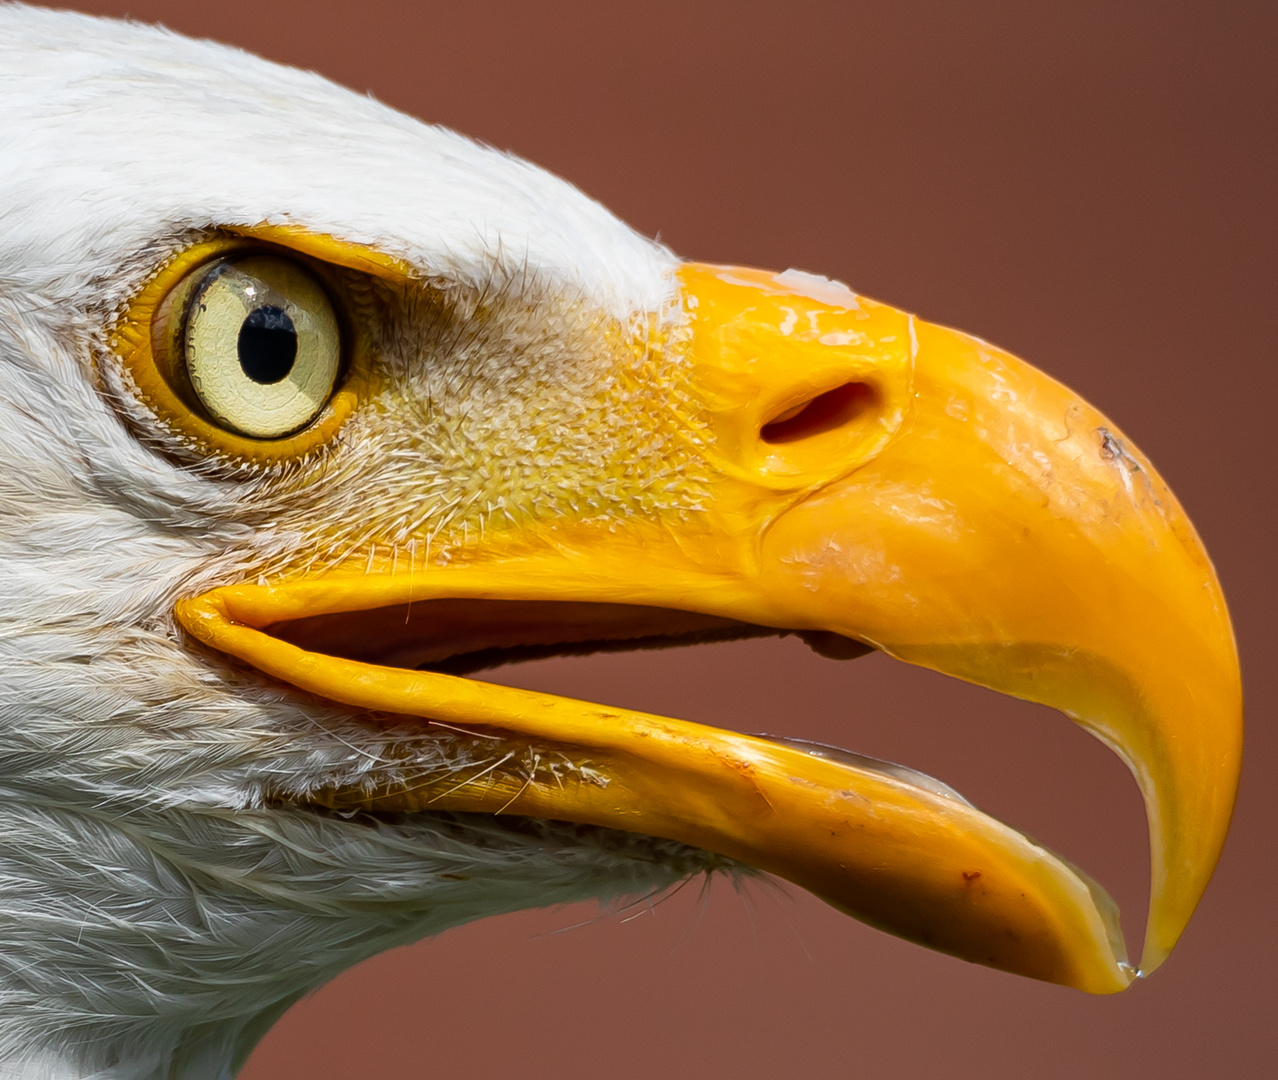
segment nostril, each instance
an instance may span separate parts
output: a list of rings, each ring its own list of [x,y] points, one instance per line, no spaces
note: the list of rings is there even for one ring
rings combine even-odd
[[[791,443],[837,429],[860,415],[872,402],[875,396],[873,388],[864,383],[855,382],[845,384],[821,394],[787,411],[763,426],[759,435],[763,441],[773,444]]]

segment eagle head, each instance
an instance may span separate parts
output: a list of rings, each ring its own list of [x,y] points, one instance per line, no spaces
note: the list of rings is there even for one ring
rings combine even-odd
[[[4,4],[0,9],[0,506],[0,1056],[22,1075],[225,1077],[287,1004],[360,958],[465,921],[521,907],[641,894],[705,872],[770,872],[885,930],[984,965],[1105,994],[1165,959],[1204,889],[1227,829],[1238,771],[1241,706],[1236,651],[1218,582],[1192,526],[1157,472],[1113,423],[1062,385],[985,341],[929,323],[818,276],[681,262],[558,178],[305,73],[149,27]],[[926,775],[833,747],[730,731],[496,685],[471,677],[485,667],[530,656],[789,633],[842,658],[873,650],[1059,709],[1111,746],[1134,771],[1149,810],[1153,879],[1144,957],[1129,965],[1114,905],[1086,874]]]

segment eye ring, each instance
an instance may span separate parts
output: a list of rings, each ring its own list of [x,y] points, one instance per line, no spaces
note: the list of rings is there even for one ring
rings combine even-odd
[[[299,458],[326,445],[372,389],[368,300],[350,278],[364,275],[288,249],[238,236],[222,236],[187,247],[145,285],[116,322],[109,340],[129,390],[160,423],[163,443],[170,443],[179,455],[212,456],[252,464],[271,464]],[[200,392],[190,370],[187,351],[193,302],[227,273],[251,271],[262,278],[268,265],[278,268],[280,274],[308,281],[331,311],[337,363],[326,394],[312,393],[314,409],[281,420],[273,426],[247,423],[241,414],[227,415],[227,398]],[[249,311],[234,328],[230,353],[238,360],[238,336]],[[279,308],[293,320],[288,304],[262,304]]]

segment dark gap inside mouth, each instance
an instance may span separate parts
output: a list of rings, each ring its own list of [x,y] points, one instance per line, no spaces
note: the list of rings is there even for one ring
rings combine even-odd
[[[265,632],[312,652],[384,666],[466,675],[514,662],[605,652],[644,650],[785,634],[790,631],[692,612],[639,605],[588,602],[463,599],[435,599],[368,610],[316,615],[270,625]],[[820,655],[848,660],[873,650],[860,642],[824,631],[802,631],[797,633]]]

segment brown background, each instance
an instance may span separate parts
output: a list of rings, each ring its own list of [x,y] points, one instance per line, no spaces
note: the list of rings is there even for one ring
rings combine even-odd
[[[1216,878],[1174,958],[1154,979],[1117,998],[1097,999],[972,967],[881,936],[781,886],[689,888],[659,907],[600,918],[593,908],[531,913],[479,924],[363,964],[294,1009],[260,1046],[244,1075],[252,1080],[443,1076],[760,1078],[796,1075],[887,1077],[1256,1077],[1278,1075],[1278,869],[1274,574],[1276,23],[1274,4],[1168,3],[496,3],[135,0],[77,7],[159,21],[316,70],[425,119],[447,124],[555,170],[688,257],[822,271],[925,317],[969,329],[1026,357],[1100,404],[1159,465],[1200,527],[1232,602],[1249,693],[1249,748],[1236,822]],[[1141,924],[1147,862],[1139,796],[1116,759],[1058,716],[874,656],[849,666],[818,660],[791,642],[755,642],[665,654],[549,662],[510,673],[525,684],[749,730],[802,732],[929,770],[1094,871],[1123,902],[1130,934]]]

